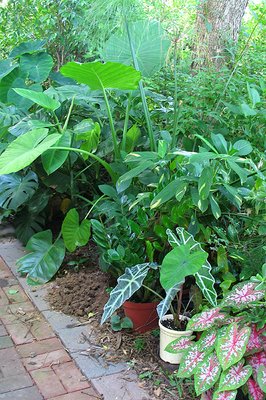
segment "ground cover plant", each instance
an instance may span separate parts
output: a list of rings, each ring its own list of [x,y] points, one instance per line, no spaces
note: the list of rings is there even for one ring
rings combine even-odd
[[[160,302],[157,309],[160,318],[168,312],[173,312],[176,328],[180,323],[181,308],[188,309],[191,320],[207,307],[220,307],[221,299],[226,299],[233,286],[260,279],[261,267],[265,262],[266,209],[265,152],[265,64],[263,58],[265,47],[265,19],[262,2],[250,2],[247,9],[241,2],[242,27],[236,27],[238,37],[230,36],[232,21],[228,21],[228,29],[218,49],[209,46],[209,38],[219,30],[212,11],[217,5],[212,1],[134,1],[111,0],[106,11],[101,1],[77,2],[72,0],[49,2],[38,0],[19,2],[10,0],[8,7],[0,3],[0,48],[0,222],[10,221],[14,224],[17,236],[29,252],[18,261],[19,272],[26,275],[29,285],[44,284],[54,277],[67,258],[72,257],[76,266],[75,253],[92,240],[97,247],[99,267],[110,280],[109,297],[103,311],[102,323],[110,318],[117,332],[130,325],[118,312],[124,301]],[[245,329],[252,325],[246,314],[236,329]],[[250,385],[249,399],[257,399],[251,392],[259,383],[256,375]],[[204,33],[206,39],[202,48],[198,40]],[[31,10],[24,21],[25,7]],[[13,29],[16,21],[20,29]],[[197,385],[196,394],[201,394]]]

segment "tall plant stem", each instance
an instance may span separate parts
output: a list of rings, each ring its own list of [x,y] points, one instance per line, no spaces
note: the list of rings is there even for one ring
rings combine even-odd
[[[90,157],[94,159],[100,163],[106,170],[110,176],[114,184],[115,184],[117,180],[117,176],[116,175],[108,163],[103,160],[99,157],[94,154],[81,149],[68,147],[54,146],[53,145],[53,149],[69,151],[74,151],[83,154],[85,154]]]
[[[181,285],[179,293],[177,295],[177,311],[174,315],[174,323],[176,327],[180,327],[180,316],[182,304],[183,292],[183,285]]]
[[[74,104],[75,96],[73,96],[68,112],[67,117],[63,126],[63,130],[65,133],[66,128],[67,129],[69,121],[73,108]]]
[[[147,127],[150,144],[151,151],[156,151],[156,145],[150,117],[150,113],[149,112],[146,98],[144,89],[143,82],[141,79],[139,83],[139,88],[141,96]],[[125,18],[125,23],[129,42],[130,46],[131,53],[135,69],[139,71],[139,65],[137,59],[130,32],[129,28],[128,23]]]
[[[177,99],[177,43],[175,40],[174,51],[174,114],[173,133],[173,147],[175,147],[177,143],[177,121],[179,113],[179,111]]]
[[[118,146],[117,137],[114,124],[113,117],[111,111],[110,105],[104,87],[102,89],[106,106],[109,120],[111,132],[114,148],[115,159],[120,159],[120,154]]]
[[[125,151],[126,151],[126,136],[128,128],[129,116],[130,109],[131,107],[132,93],[130,93],[128,98],[128,102],[127,104],[125,118],[123,131],[122,146],[122,150]]]
[[[162,300],[165,300],[163,299],[165,298],[160,295],[155,291],[147,286],[143,284],[142,285],[143,287],[149,291],[154,294],[159,298]],[[170,309],[172,314],[175,315],[175,312],[173,307],[171,304]]]

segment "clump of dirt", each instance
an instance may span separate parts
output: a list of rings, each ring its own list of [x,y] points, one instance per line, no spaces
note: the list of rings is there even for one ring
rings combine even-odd
[[[108,277],[106,273],[104,273],[98,269],[94,269],[86,267],[82,267],[77,270],[65,270],[63,275],[57,277],[48,292],[48,299],[52,307],[56,310],[61,311],[66,314],[78,317],[85,317],[92,313],[97,316],[102,314],[103,308],[108,299],[108,295],[106,289],[108,286]]]

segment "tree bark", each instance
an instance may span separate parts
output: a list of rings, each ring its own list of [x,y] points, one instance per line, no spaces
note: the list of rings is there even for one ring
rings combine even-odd
[[[209,66],[213,66],[219,69],[223,64],[226,59],[226,47],[231,47],[237,42],[243,16],[249,0],[202,0],[201,4],[198,11],[196,23],[196,41],[193,67]]]

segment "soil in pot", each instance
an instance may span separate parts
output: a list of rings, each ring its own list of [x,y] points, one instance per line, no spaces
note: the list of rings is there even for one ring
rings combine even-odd
[[[165,319],[167,320],[162,320],[161,323],[165,328],[175,331],[184,331],[186,330],[187,320],[181,320],[180,322],[180,326],[178,329],[175,325],[173,319]]]

